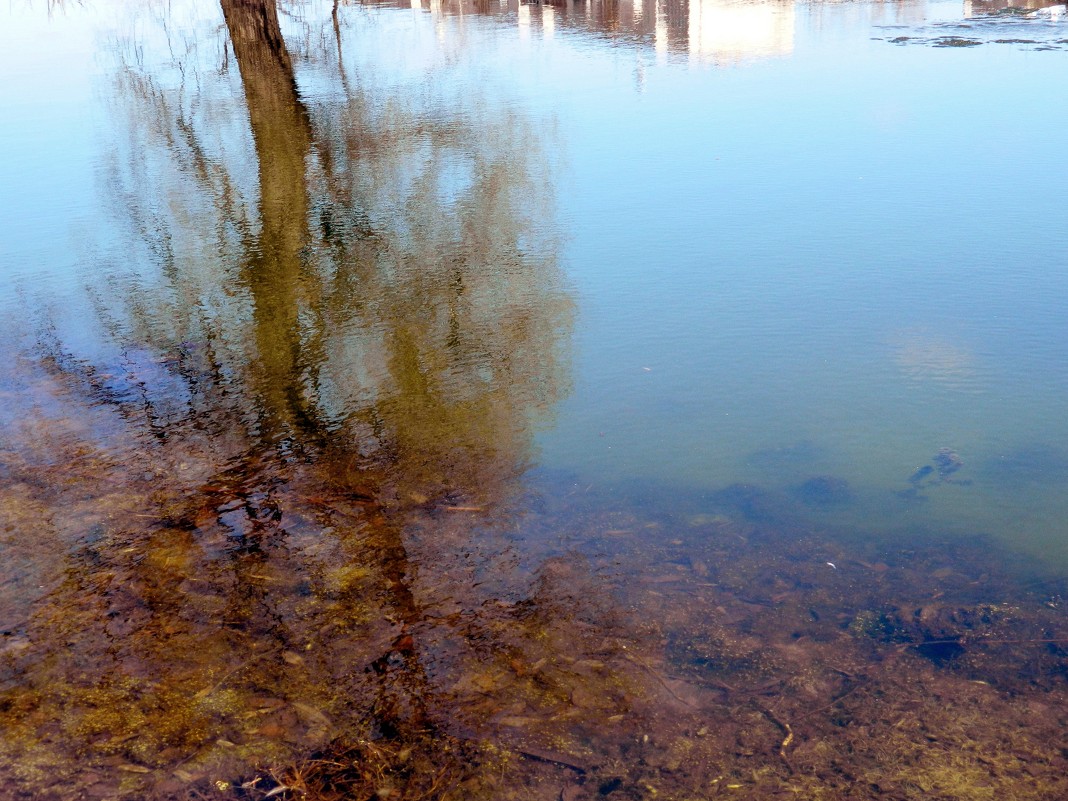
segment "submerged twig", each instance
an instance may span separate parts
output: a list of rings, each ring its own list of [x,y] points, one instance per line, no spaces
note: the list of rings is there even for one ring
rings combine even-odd
[[[532,749],[526,746],[525,748],[516,750],[519,754],[528,758],[568,768],[582,774],[588,773],[588,767],[572,759],[566,755],[554,752]]]
[[[247,668],[252,664],[268,654],[259,654],[250,658],[232,670],[227,673],[213,686],[200,690],[194,697],[198,699],[202,699],[210,696],[220,689],[226,682],[239,673]]]
[[[794,770],[787,756],[786,750],[794,740],[794,735],[793,730],[790,724],[781,720],[769,709],[754,702],[754,706],[766,717],[780,729],[784,735],[783,739],[778,750],[778,754],[790,775],[794,775]]]
[[[695,705],[679,696],[667,683],[665,679],[652,667],[643,660],[635,655],[625,652],[624,656],[630,661],[642,667],[649,672],[668,693],[679,702],[691,708],[696,708]]]
[[[901,643],[899,647],[906,648],[930,645],[955,644],[963,645],[968,644],[1068,644],[1068,638],[1032,639],[1004,639],[972,638],[962,637]]]
[[[813,715],[831,708],[864,686],[865,681],[861,681],[835,698],[829,703],[807,712],[796,718],[795,722],[803,720]]]

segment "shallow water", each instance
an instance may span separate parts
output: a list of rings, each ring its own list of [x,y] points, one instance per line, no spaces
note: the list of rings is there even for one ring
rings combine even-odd
[[[1064,794],[1063,715],[1068,658],[1068,458],[1065,200],[1058,141],[1068,116],[1049,77],[1064,66],[1068,27],[1062,6],[1002,9],[993,4],[732,2],[283,4],[276,16],[227,0],[209,4],[23,4],[6,9],[0,29],[0,209],[0,398],[0,779],[14,797],[59,798],[754,798],[1051,798]]]

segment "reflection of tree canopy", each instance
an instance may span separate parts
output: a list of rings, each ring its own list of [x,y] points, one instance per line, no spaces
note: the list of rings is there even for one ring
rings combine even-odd
[[[128,337],[200,366],[214,377],[199,380],[189,415],[237,417],[255,441],[318,448],[359,456],[360,464],[394,465],[408,489],[432,496],[447,487],[473,493],[523,464],[533,421],[548,410],[560,387],[567,308],[550,236],[540,224],[549,209],[545,156],[532,147],[532,125],[513,111],[491,112],[475,98],[449,97],[433,80],[385,93],[343,68],[315,70],[316,94],[307,102],[298,94],[292,66],[270,5],[227,1],[223,7],[240,76],[235,74],[226,43],[192,40],[181,57],[161,67],[137,63],[133,43],[120,73],[118,103],[130,124],[113,160],[109,189],[132,236],[123,246],[159,271],[157,285],[142,269],[136,292],[104,304]],[[321,53],[308,51],[309,68],[336,57],[331,36]],[[240,130],[247,114],[252,141]]]
[[[117,774],[130,779],[119,792],[136,796],[145,771],[160,791],[323,747],[333,736],[430,738],[432,685],[422,666],[424,589],[408,556],[405,525],[433,515],[434,502],[466,497],[471,506],[499,498],[528,458],[533,425],[547,414],[564,378],[569,306],[547,228],[550,184],[528,120],[470,97],[451,97],[436,79],[377,91],[359,72],[338,67],[338,52],[307,49],[298,61],[287,48],[272,4],[222,0],[222,20],[178,22],[179,9],[140,15],[136,34],[122,44],[113,101],[116,135],[104,183],[118,223],[114,237],[102,234],[88,291],[102,336],[100,342],[68,342],[59,324],[38,336],[44,356],[29,373],[46,411],[26,422],[25,444],[0,455],[0,505],[18,513],[19,532],[40,519],[35,538],[11,538],[4,556],[26,562],[18,600],[0,608],[12,646],[0,652],[0,760],[19,767],[18,781],[32,790],[69,781],[80,793],[99,769],[110,794]],[[446,528],[459,560],[471,524],[454,516]],[[57,437],[62,417],[89,422]],[[296,75],[302,70],[316,90],[303,98]]]

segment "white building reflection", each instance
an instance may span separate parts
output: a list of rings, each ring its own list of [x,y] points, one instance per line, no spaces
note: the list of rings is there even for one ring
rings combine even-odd
[[[585,0],[545,0],[538,2],[523,0],[401,0],[397,4],[438,15],[459,16],[478,14],[513,19],[525,36],[538,35],[549,38],[562,31],[578,32],[638,47],[651,47],[661,58],[682,58],[696,64],[727,64],[790,54],[794,48],[795,22],[795,0]]]
[[[441,17],[489,16],[521,28],[523,40],[533,37],[552,38],[566,32],[609,41],[617,45],[652,49],[660,60],[671,60],[697,64],[729,64],[791,55],[799,28],[819,30],[829,9],[835,9],[834,19],[842,18],[841,6],[851,7],[850,18],[875,25],[896,24],[920,25],[931,18],[929,0],[876,0],[860,3],[850,0],[817,0],[798,9],[796,0],[339,0],[343,5],[392,5],[419,10]],[[995,13],[1008,8],[1053,16],[1064,13],[1064,5],[1055,0],[963,0],[963,17]]]
[[[1050,18],[1055,19],[1065,17],[1065,3],[1057,0],[964,0],[963,7],[963,17],[968,18],[993,14],[1011,10],[1018,14],[1027,11],[1035,12],[1047,10]]]
[[[794,2],[745,2],[741,0],[689,0],[687,50],[692,61],[707,63],[729,63],[788,54],[793,50],[795,22]]]

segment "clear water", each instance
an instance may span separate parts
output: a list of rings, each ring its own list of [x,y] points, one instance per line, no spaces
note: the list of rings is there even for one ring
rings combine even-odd
[[[1063,413],[1068,376],[1062,306],[1068,236],[1055,218],[1066,196],[1056,141],[1067,115],[1051,79],[1066,30],[1057,15],[961,21],[969,9],[953,4],[761,4],[696,5],[685,25],[654,6],[580,10],[545,6],[399,9],[351,8],[344,17],[348,66],[383,97],[389,85],[433,93],[435,103],[463,97],[455,125],[507,128],[506,114],[521,116],[541,195],[524,211],[551,246],[576,305],[567,395],[538,434],[538,464],[574,471],[582,482],[644,481],[707,489],[746,481],[786,490],[817,474],[848,480],[856,501],[828,515],[889,530],[916,524],[986,533],[1063,562],[1068,558],[1068,416]],[[115,11],[62,7],[11,9],[5,39],[5,114],[5,291],[10,315],[21,315],[63,296],[80,324],[70,347],[93,349],[77,296],[112,248],[124,248],[103,172],[121,131],[112,85],[114,48],[144,33],[128,21],[108,28]],[[339,78],[314,9],[298,9],[312,50],[296,71],[312,106],[339,103]],[[938,485],[918,500],[895,496],[942,447],[959,453],[968,485]],[[121,285],[152,282],[154,267],[130,260],[106,268]],[[972,48],[892,45],[889,39],[931,40],[957,31],[985,43]],[[441,181],[467,180],[444,166]],[[192,37],[179,22],[171,36]]]
[[[45,652],[141,680],[169,670],[174,636],[190,660],[152,707],[180,717],[171,697],[214,698],[220,683],[249,668],[249,695],[201,712],[219,725],[127,752],[127,723],[70,723],[73,708],[135,703],[127,689],[36,708],[4,746],[21,786],[40,789],[57,764],[44,731],[56,722],[95,774],[78,773],[68,752],[58,777],[106,792],[142,793],[159,770],[158,794],[320,749],[341,702],[325,694],[342,662],[379,641],[411,669],[408,627],[425,626],[412,697],[449,685],[460,721],[500,686],[452,684],[463,662],[425,621],[547,592],[561,621],[583,583],[559,563],[582,553],[625,611],[676,621],[619,662],[690,709],[697,708],[668,668],[702,610],[704,580],[733,560],[767,580],[774,559],[743,528],[770,524],[825,572],[849,561],[880,572],[893,549],[923,550],[926,598],[960,577],[964,595],[989,578],[979,566],[1035,557],[1057,579],[1068,569],[1068,238],[1062,140],[1068,116],[1056,78],[1068,59],[1064,6],[1004,9],[977,3],[618,2],[521,5],[506,3],[281,4],[282,49],[271,50],[211,4],[20,4],[5,8],[0,26],[0,355],[0,481],[3,485],[6,712],[71,678]],[[325,626],[361,632],[288,686],[234,648],[274,648],[292,668]],[[151,619],[117,634],[78,599],[102,587],[108,580],[138,586]],[[335,599],[346,587],[379,600],[344,624],[304,609],[302,598]],[[187,590],[201,572],[221,582],[194,616],[161,588],[173,573]],[[275,594],[237,602],[213,570],[230,559],[250,586],[274,574]],[[108,634],[49,641],[46,621],[86,614]],[[570,757],[530,740],[518,752],[544,768],[593,776]],[[657,574],[678,615],[630,596],[626,579]],[[902,587],[874,599],[843,601],[841,630],[865,631],[865,604],[905,603]],[[556,646],[515,623],[510,649],[553,660]],[[530,699],[484,713],[507,729],[534,719]],[[291,717],[238,737],[229,721],[282,710]],[[287,555],[262,556],[260,539],[284,519]],[[749,709],[784,736],[782,707]],[[1001,604],[1023,579],[969,601]],[[595,634],[618,636],[600,613],[583,618]],[[677,563],[697,585],[668,592]],[[600,742],[576,721],[569,744]],[[723,530],[747,545],[716,551]],[[980,556],[954,556],[958,544],[979,542]],[[295,741],[280,734],[296,720],[308,731]],[[292,627],[283,638],[265,620]]]

